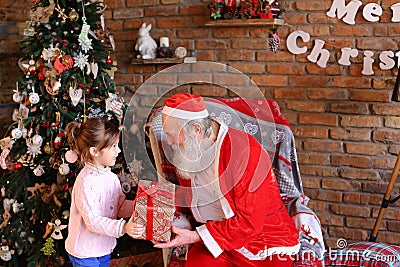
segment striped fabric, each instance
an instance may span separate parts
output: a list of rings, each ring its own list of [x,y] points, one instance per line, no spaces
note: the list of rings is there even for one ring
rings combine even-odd
[[[393,245],[384,243],[362,242],[358,242],[349,245],[345,248],[337,250],[328,251],[325,255],[325,266],[340,266],[347,267],[352,266],[375,267],[400,267],[400,246]]]

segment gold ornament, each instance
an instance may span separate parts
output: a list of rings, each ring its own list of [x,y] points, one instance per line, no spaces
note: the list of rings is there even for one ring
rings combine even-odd
[[[47,154],[51,154],[54,153],[54,149],[53,145],[49,142],[45,142],[47,143],[45,144],[43,150],[44,148],[44,152]]]
[[[69,18],[72,22],[76,22],[79,18],[79,14],[77,13],[75,9],[72,9],[69,14],[68,16]]]

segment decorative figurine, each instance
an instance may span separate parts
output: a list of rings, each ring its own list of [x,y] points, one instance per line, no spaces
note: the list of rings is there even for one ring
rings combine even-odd
[[[140,55],[138,55],[138,58],[147,59],[154,59],[156,56],[157,44],[153,38],[151,37],[149,33],[151,29],[152,25],[150,24],[146,26],[146,23],[143,23],[139,30],[138,38],[135,47],[135,51],[139,51]]]

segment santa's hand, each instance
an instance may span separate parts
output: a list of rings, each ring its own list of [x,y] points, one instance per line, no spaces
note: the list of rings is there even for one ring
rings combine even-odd
[[[193,231],[185,229],[183,229],[172,226],[172,232],[176,234],[175,238],[168,242],[155,244],[154,247],[159,248],[164,248],[175,247],[183,245],[195,243],[201,241],[201,239],[197,231]]]
[[[140,237],[144,232],[145,231],[145,227],[143,225],[133,222],[133,215],[129,220],[124,226],[124,233],[126,233],[131,236],[131,237],[136,239]]]

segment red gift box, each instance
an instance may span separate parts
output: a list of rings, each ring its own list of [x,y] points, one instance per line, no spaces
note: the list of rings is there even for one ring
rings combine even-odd
[[[134,212],[134,222],[141,224],[146,226],[146,230],[139,239],[150,240],[161,242],[168,242],[171,238],[171,229],[175,211],[175,207],[174,203],[175,199],[175,185],[167,182],[163,183],[145,180],[140,180],[138,186],[138,191],[135,199]]]

